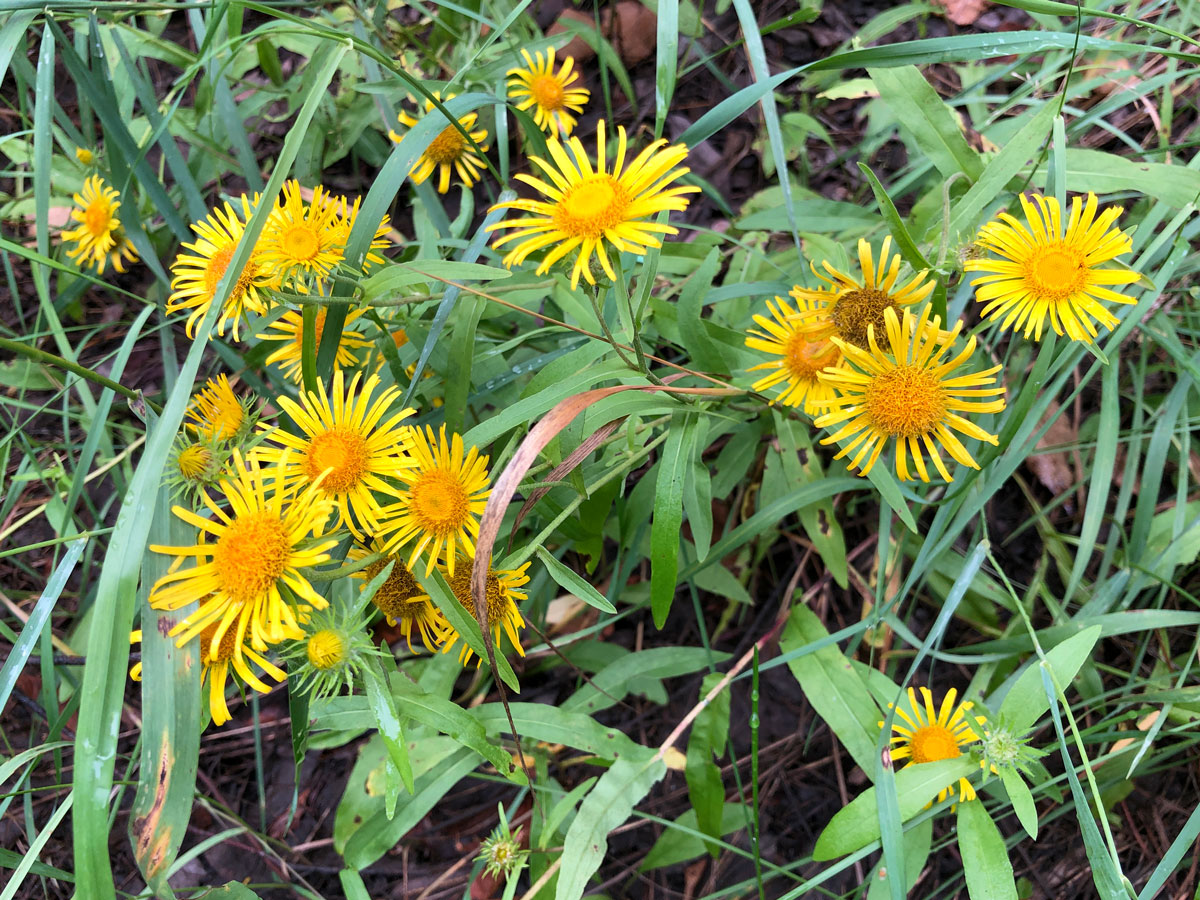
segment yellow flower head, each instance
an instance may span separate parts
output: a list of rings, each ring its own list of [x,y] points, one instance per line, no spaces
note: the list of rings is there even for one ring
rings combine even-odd
[[[488,230],[517,229],[495,240],[494,247],[516,241],[502,261],[509,268],[522,263],[532,252],[551,247],[536,271],[544,274],[558,260],[577,251],[571,278],[572,287],[577,286],[581,276],[592,285],[596,282],[588,264],[594,253],[607,277],[617,279],[604,245],[608,244],[617,252],[643,253],[647,248],[661,247],[660,234],[677,235],[675,227],[648,220],[665,210],[682,211],[689,205],[685,195],[700,190],[693,186],[668,186],[691,170],[679,166],[686,158],[687,148],[680,144],[666,146],[666,140],[656,140],[626,165],[627,141],[624,127],[618,127],[618,150],[610,172],[607,168],[605,124],[600,121],[597,136],[597,162],[594,169],[578,138],[569,139],[570,154],[556,138],[547,142],[552,161],[532,158],[551,183],[521,173],[515,177],[539,191],[546,200],[516,200],[499,204],[491,209],[508,208],[531,214],[528,218],[512,218],[493,224]]]
[[[324,281],[343,259],[344,246],[336,201],[320,186],[314,189],[311,204],[303,201],[299,181],[290,180],[285,183],[279,200],[272,211],[259,242],[259,263],[265,270],[272,271],[281,284],[291,285],[302,291],[314,286],[320,294],[324,295]]]
[[[416,463],[405,453],[410,431],[400,424],[416,411],[408,407],[388,416],[391,407],[401,396],[397,386],[386,387],[372,402],[372,395],[381,382],[377,376],[370,376],[358,391],[360,375],[356,374],[345,388],[343,370],[335,370],[329,394],[319,377],[316,392],[301,392],[300,405],[288,397],[279,397],[276,404],[294,421],[301,433],[297,436],[271,426],[263,426],[263,431],[282,447],[262,447],[257,451],[264,461],[286,466],[286,477],[304,487],[320,485],[319,494],[336,502],[338,515],[333,528],[346,524],[354,535],[361,536],[360,526],[374,532],[379,529],[380,504],[373,491],[393,496],[396,491],[382,478],[395,478]]]
[[[786,384],[777,401],[788,406],[804,406],[804,412],[812,416],[834,396],[834,390],[818,378],[819,373],[837,365],[842,357],[841,351],[828,339],[812,340],[795,325],[798,310],[812,309],[815,303],[796,288],[790,293],[797,303],[797,310],[781,297],[766,302],[772,318],[754,314],[753,320],[761,330],[749,329],[746,346],[778,358],[752,366],[749,371],[768,370],[767,374],[752,385],[753,390],[762,391],[781,383]]]
[[[487,624],[492,634],[494,644],[498,651],[502,633],[508,636],[510,642],[519,655],[524,655],[518,632],[525,624],[517,605],[528,597],[526,592],[519,589],[530,581],[526,573],[530,563],[526,562],[517,570],[492,570],[489,566],[485,598],[487,611]],[[448,580],[452,592],[461,605],[474,617],[476,610],[471,591],[473,560],[461,560],[457,570]],[[442,652],[448,652],[462,638],[448,622],[442,638],[445,642]],[[460,650],[460,662],[466,665],[474,654],[469,645],[463,640]],[[477,666],[483,661],[477,660]]]
[[[350,234],[356,222],[361,204],[361,197],[356,197],[352,205],[345,196],[336,196],[332,201],[336,209],[336,217],[333,224],[334,233],[343,251],[349,240]],[[388,237],[391,227],[387,215],[382,217],[370,244],[363,263],[364,274],[371,266],[384,263],[385,258],[377,252],[392,245],[392,240]]]
[[[1037,195],[1019,197],[1027,226],[1006,212],[982,228],[977,243],[1002,258],[971,259],[964,264],[964,271],[989,273],[973,280],[977,301],[986,304],[980,315],[1003,322],[1001,328],[1024,329],[1024,336],[1040,340],[1047,316],[1055,333],[1090,343],[1098,334],[1096,323],[1111,331],[1119,321],[1100,301],[1129,304],[1136,301],[1109,288],[1138,281],[1138,274],[1125,269],[1100,267],[1131,249],[1131,239],[1114,226],[1123,208],[1110,206],[1098,215],[1098,197],[1089,191],[1085,205],[1079,196],[1073,197],[1065,234],[1058,200]]]
[[[297,384],[302,382],[303,339],[304,335],[303,316],[300,311],[288,311],[268,326],[268,331],[256,336],[263,341],[282,341],[282,345],[266,357],[267,364],[279,364],[283,374]],[[370,342],[359,332],[351,329],[351,325],[366,313],[362,310],[353,310],[347,314],[339,340],[335,360],[335,369],[350,368],[358,365],[361,361],[356,351],[369,346]],[[327,312],[323,305],[316,313],[314,328],[314,349],[319,353]]]
[[[389,625],[399,626],[411,652],[415,652],[412,643],[412,633],[414,629],[427,649],[433,652],[440,634],[447,626],[444,616],[431,601],[402,559],[397,556],[388,556],[371,563],[354,575],[365,583],[375,578],[389,563],[393,563],[392,570],[372,598],[373,604],[384,614]],[[370,555],[368,550],[358,547],[352,547],[349,554],[351,559],[358,560]]]
[[[486,164],[454,125],[448,124],[430,144],[414,164],[409,174],[415,184],[423,183],[437,169],[439,173],[437,191],[444,194],[448,192],[452,173],[456,173],[467,189],[478,181]],[[488,133],[485,128],[475,129],[478,117],[476,113],[470,112],[458,117],[458,122],[482,152],[487,150]],[[419,119],[402,110],[398,116],[399,123],[411,129]],[[454,98],[455,94],[448,94],[443,98],[438,91],[432,95],[443,104]],[[433,102],[427,99],[424,104],[424,115],[429,115],[435,108]],[[403,136],[394,131],[389,131],[389,137],[398,144],[403,140]]]
[[[92,150],[82,147],[76,147],[74,152],[76,157],[79,162],[86,166],[88,166],[92,164],[95,158]]]
[[[555,50],[551,47],[546,54],[538,52],[532,56],[526,49],[521,51],[526,64],[525,68],[513,68],[508,71],[508,98],[517,102],[517,109],[523,111],[532,108],[534,120],[538,127],[552,135],[560,131],[564,135],[569,135],[577,122],[571,112],[581,113],[591,94],[584,87],[570,87],[581,77],[574,69],[575,61],[571,56],[564,57],[562,66],[558,72],[554,72]]]
[[[125,272],[124,261],[134,262],[137,257],[122,228],[118,215],[120,204],[118,191],[106,185],[100,175],[93,175],[85,180],[82,192],[73,195],[77,208],[71,209],[71,219],[79,224],[74,228],[62,232],[63,243],[74,243],[76,247],[67,249],[67,256],[78,265],[95,265],[98,274],[102,274],[109,263],[119,273]]]
[[[897,719],[892,723],[891,752],[893,760],[910,759],[913,765],[960,757],[962,747],[978,740],[967,719],[967,713],[973,709],[973,703],[965,702],[955,706],[957,692],[953,688],[948,691],[940,707],[935,710],[930,690],[924,687],[920,689],[924,704],[919,704],[914,690],[910,687],[907,692],[910,708],[895,707]],[[958,792],[963,802],[976,799],[976,791],[965,777],[958,782]],[[955,790],[953,784],[938,794],[939,803],[954,794]],[[975,722],[982,727],[986,720],[981,716],[974,716]]]
[[[344,641],[336,631],[329,629],[322,629],[309,636],[306,643],[306,653],[309,663],[318,670],[329,670],[343,662],[346,657],[346,646]]]
[[[870,244],[861,238],[857,244],[862,276],[860,280],[835,268],[827,261],[821,261],[827,274],[822,274],[813,263],[812,272],[829,287],[814,290],[797,286],[791,296],[809,301],[809,306],[797,314],[801,323],[799,329],[813,340],[837,337],[860,348],[868,348],[867,335],[869,326],[874,326],[877,336],[884,333],[886,309],[895,310],[922,302],[935,289],[935,282],[925,280],[927,273],[924,269],[902,286],[897,287],[902,260],[899,254],[890,255],[891,239],[890,235],[883,240],[876,266]]]
[[[397,476],[406,485],[399,493],[397,502],[381,511],[382,535],[387,535],[384,551],[391,552],[415,540],[407,565],[411,570],[423,553],[427,555],[425,575],[430,574],[444,554],[450,577],[454,575],[454,563],[458,546],[467,557],[474,556],[474,541],[479,529],[479,520],[489,495],[488,459],[473,446],[466,450],[460,435],[454,433],[448,441],[444,424],[437,436],[431,427],[411,429],[412,442],[408,450],[417,465],[400,471]]]
[[[170,632],[181,645],[215,624],[211,639],[218,648],[229,630],[235,631],[235,657],[248,637],[253,649],[264,652],[270,644],[303,636],[298,623],[298,603],[320,609],[328,605],[299,570],[327,561],[335,539],[309,546],[309,536],[320,532],[333,509],[334,502],[322,496],[319,485],[311,485],[302,492],[294,492],[287,487],[287,459],[265,470],[253,456],[246,460],[235,449],[232,473],[219,485],[228,513],[202,491],[199,497],[215,517],[209,520],[179,506],[172,507],[176,516],[201,530],[199,543],[188,547],[151,546],[151,550],[177,557],[169,572],[155,583],[149,601],[152,608],[175,610],[197,601],[199,606]],[[180,568],[183,559],[196,559],[192,567]]]
[[[248,400],[241,399],[234,393],[226,375],[222,374],[216,378],[208,380],[200,391],[193,395],[187,414],[190,421],[187,426],[197,432],[202,439],[241,441],[249,431],[252,419],[247,410]]]
[[[232,719],[225,699],[226,683],[232,666],[237,676],[256,691],[266,695],[272,688],[259,679],[247,662],[247,658],[280,684],[286,679],[285,673],[248,646],[236,646],[237,634],[235,629],[227,629],[217,644],[212,645],[218,624],[212,623],[200,635],[200,654],[202,666],[202,688],[206,680],[209,686],[209,706],[213,722],[218,727]],[[141,681],[142,663],[138,662],[131,668],[130,677],[136,681]],[[141,643],[142,631],[136,630],[130,635],[131,643]]]
[[[196,325],[212,305],[217,287],[225,273],[244,233],[246,223],[252,215],[257,202],[243,195],[239,199],[240,213],[228,202],[214,209],[206,219],[191,226],[198,236],[196,242],[182,244],[190,253],[180,253],[172,264],[172,293],[167,300],[167,314],[182,310],[191,310],[186,327],[189,338],[194,335]],[[260,252],[256,247],[229,294],[216,325],[216,333],[223,336],[228,325],[232,324],[232,337],[238,341],[240,321],[250,312],[261,314],[266,311],[266,303],[258,290],[275,284],[272,271],[262,264]]]
[[[902,324],[894,308],[885,310],[887,341],[883,348],[877,343],[873,325],[869,330],[870,353],[838,338],[832,338],[845,355],[841,366],[819,373],[820,380],[834,388],[838,394],[824,404],[833,410],[815,420],[815,426],[823,428],[841,427],[820,442],[824,445],[850,439],[835,458],[854,454],[847,467],[866,476],[889,441],[895,439],[897,472],[901,480],[909,480],[908,455],[911,451],[918,477],[929,482],[924,456],[927,450],[939,473],[948,481],[952,479],[938,451],[939,443],[955,460],[972,468],[980,468],[953,431],[996,445],[997,438],[963,417],[960,413],[987,414],[1004,409],[1003,387],[992,387],[999,365],[981,372],[948,377],[953,371],[969,361],[977,345],[973,335],[958,356],[946,357],[963,324],[959,322],[948,335],[939,329],[940,318],[931,319],[928,305],[918,318],[904,309]]]

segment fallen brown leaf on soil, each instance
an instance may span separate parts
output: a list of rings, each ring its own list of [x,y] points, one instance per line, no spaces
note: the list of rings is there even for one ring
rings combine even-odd
[[[657,44],[657,15],[635,0],[621,0],[616,6],[604,9],[600,14],[601,32],[615,47],[626,66],[633,66],[651,57],[655,53]],[[579,37],[574,37],[560,52],[560,56],[573,56],[579,63],[595,57],[595,51]],[[568,8],[563,11],[558,22],[550,26],[547,33],[551,35],[562,33],[568,30],[561,23],[564,18],[590,26],[594,25],[594,18],[589,14]],[[616,19],[615,27],[613,23],[614,8]]]
[[[936,0],[937,4],[945,9],[946,18],[955,24],[964,26],[974,24],[983,12],[990,4],[990,0]]]
[[[1025,464],[1035,476],[1052,494],[1057,495],[1070,488],[1076,482],[1076,475],[1069,450],[1061,450],[1056,452],[1042,453],[1034,453],[1025,460]],[[1064,414],[1057,418],[1038,442],[1035,449],[1072,444],[1077,441],[1077,430]],[[1059,414],[1059,404],[1053,403],[1042,420],[1043,422]]]

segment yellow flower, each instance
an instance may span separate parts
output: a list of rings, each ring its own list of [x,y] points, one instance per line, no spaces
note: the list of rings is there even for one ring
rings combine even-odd
[[[361,203],[361,197],[356,197],[352,206],[345,196],[336,196],[331,201],[336,209],[336,218],[333,224],[334,233],[339,243],[344,250],[357,219]],[[385,215],[381,219],[364,258],[363,270],[364,274],[371,266],[383,263],[386,259],[376,251],[389,247],[393,244],[389,236],[390,227],[389,218]]]
[[[527,593],[519,589],[530,581],[526,573],[530,563],[526,562],[517,570],[493,570],[489,567],[486,590],[487,625],[492,633],[494,646],[499,650],[502,631],[520,656],[525,656],[517,630],[526,626],[517,604],[527,599]],[[461,605],[474,617],[475,606],[471,591],[473,560],[461,560],[457,571],[447,579],[452,592]],[[442,637],[444,641],[443,652],[449,652],[462,636],[448,623]],[[459,653],[460,662],[466,665],[474,654],[469,645],[464,640]],[[483,661],[477,660],[477,666]]]
[[[787,385],[777,400],[787,406],[804,406],[804,412],[812,416],[834,396],[833,388],[818,379],[818,373],[837,365],[842,357],[840,350],[828,339],[811,340],[793,324],[797,313],[786,300],[777,296],[774,302],[766,301],[772,318],[754,314],[753,320],[763,331],[750,329],[745,343],[747,347],[779,357],[750,367],[749,371],[771,370],[751,386],[754,391],[762,391],[781,383]],[[796,290],[791,293],[801,311],[813,308],[813,301]]]
[[[280,684],[286,679],[285,673],[248,646],[236,647],[236,630],[226,630],[217,645],[213,648],[213,640],[217,627],[216,622],[204,629],[200,636],[200,650],[202,666],[202,688],[206,680],[209,685],[209,705],[213,723],[219,727],[232,719],[225,699],[226,685],[231,665],[244,682],[258,692],[268,694],[272,688],[258,678],[247,662],[247,658]],[[130,669],[130,677],[136,681],[141,681],[142,663],[138,662]],[[131,643],[141,643],[143,633],[136,629],[130,636]]]
[[[309,663],[318,670],[329,670],[344,661],[346,657],[346,644],[336,631],[329,629],[322,629],[309,636],[306,643],[306,653]]]
[[[272,271],[281,284],[290,284],[303,291],[312,287],[324,295],[324,280],[343,259],[344,247],[337,204],[321,186],[314,189],[311,203],[305,205],[298,180],[289,180],[284,185],[281,196],[272,211],[259,242],[259,264],[266,270]]]
[[[255,457],[245,460],[234,450],[232,473],[219,487],[230,512],[223,511],[205,491],[199,496],[216,518],[209,520],[179,506],[172,507],[176,516],[201,530],[199,542],[194,546],[175,547],[152,545],[151,550],[177,557],[169,572],[155,583],[149,601],[152,608],[176,610],[196,601],[200,606],[169,632],[181,645],[216,624],[211,640],[219,646],[228,631],[235,630],[235,658],[248,637],[253,649],[264,652],[270,644],[303,636],[298,623],[298,602],[324,609],[327,604],[299,570],[325,562],[336,539],[305,546],[310,535],[320,532],[334,507],[333,501],[323,497],[317,484],[297,494],[286,488],[287,459],[268,470],[262,468]],[[197,564],[180,570],[184,558],[194,558]]]
[[[908,309],[903,311],[903,325],[894,309],[885,309],[887,351],[876,342],[873,324],[869,329],[870,353],[838,338],[832,338],[845,354],[841,366],[819,373],[820,380],[836,389],[838,395],[824,404],[833,410],[815,420],[816,427],[843,426],[821,441],[823,445],[851,439],[834,458],[855,454],[847,466],[866,476],[890,439],[896,439],[896,470],[901,480],[909,480],[908,455],[910,451],[921,481],[929,481],[923,453],[927,450],[943,479],[952,480],[937,449],[938,443],[958,462],[977,469],[978,465],[951,429],[996,446],[998,439],[958,413],[989,414],[1004,409],[1003,387],[990,387],[1000,366],[977,373],[946,377],[969,360],[977,347],[973,335],[962,352],[947,360],[947,352],[962,327],[960,321],[948,335],[939,330],[940,318],[931,316],[927,305],[918,320]]]
[[[798,313],[801,324],[798,329],[814,340],[836,337],[866,350],[868,327],[873,325],[877,335],[882,335],[885,325],[885,311],[919,303],[927,298],[936,286],[934,281],[925,281],[927,270],[919,272],[903,286],[897,287],[901,263],[901,255],[890,256],[891,240],[890,234],[883,240],[876,268],[870,244],[861,238],[858,243],[858,253],[862,274],[861,281],[835,268],[827,261],[822,260],[822,266],[831,277],[827,277],[812,264],[813,273],[829,287],[813,290],[798,286],[792,294],[797,300],[809,300],[809,308]]]
[[[416,629],[421,641],[429,651],[433,652],[440,634],[448,626],[443,616],[420,586],[402,559],[397,556],[388,556],[369,564],[353,576],[368,582],[372,580],[391,562],[394,567],[372,598],[373,604],[384,614],[389,625],[398,626],[407,642],[410,652],[415,652],[412,643],[412,631]],[[351,547],[349,555],[351,559],[360,560],[370,554],[367,550],[359,547]]]
[[[415,184],[423,183],[437,169],[439,173],[437,189],[439,193],[448,193],[452,172],[457,174],[467,188],[476,183],[485,165],[482,159],[454,126],[449,124],[433,140],[412,167],[409,174]],[[483,152],[487,150],[488,132],[484,127],[474,131],[478,118],[476,113],[470,112],[458,118],[458,122]],[[399,123],[409,128],[417,124],[418,119],[402,110],[398,116]],[[432,95],[444,104],[456,96],[453,92],[443,98],[438,91]],[[430,114],[435,108],[432,100],[425,100],[424,115]],[[403,136],[391,130],[388,135],[393,141],[399,143],[403,140]]]
[[[251,417],[247,414],[246,403],[235,395],[226,375],[222,374],[215,379],[209,379],[200,391],[193,395],[187,414],[190,421],[187,426],[196,431],[203,438],[209,440],[227,440],[240,441],[249,430]]]
[[[1108,288],[1138,281],[1137,272],[1100,266],[1131,250],[1131,238],[1114,226],[1123,209],[1110,206],[1097,216],[1097,196],[1089,191],[1085,206],[1079,196],[1073,197],[1065,235],[1058,200],[1033,194],[1032,202],[1023,195],[1019,196],[1028,227],[1006,212],[982,228],[977,243],[1003,258],[974,259],[964,263],[964,271],[989,273],[972,281],[978,302],[986,303],[981,316],[1002,321],[1001,328],[1019,330],[1024,326],[1024,337],[1040,340],[1047,316],[1055,333],[1089,343],[1099,334],[1093,321],[1111,331],[1119,321],[1099,300],[1131,305],[1137,301]]]
[[[490,493],[487,468],[488,456],[481,456],[475,446],[464,452],[463,438],[455,433],[448,442],[444,424],[438,437],[428,425],[424,433],[420,428],[411,428],[412,442],[408,451],[417,464],[400,472],[398,477],[407,487],[399,492],[398,502],[380,511],[384,525],[380,534],[388,535],[384,549],[389,553],[416,539],[407,563],[410,570],[427,550],[426,576],[430,574],[443,554],[451,578],[458,545],[469,558],[474,556],[474,538],[478,535],[479,519]]]
[[[965,702],[955,706],[956,690],[952,688],[947,693],[940,707],[935,711],[931,692],[925,686],[920,689],[924,703],[919,704],[914,690],[910,687],[907,692],[911,714],[902,707],[896,707],[896,714],[905,724],[895,720],[892,725],[891,754],[893,760],[910,759],[913,765],[960,757],[962,747],[978,740],[967,719],[967,714],[973,707],[973,703]],[[976,799],[976,791],[965,777],[958,782],[958,794],[964,802]],[[939,803],[954,794],[955,790],[952,784],[938,794]],[[986,720],[981,716],[974,716],[975,722],[982,726]],[[882,721],[877,724],[882,728]]]
[[[540,51],[532,56],[526,49],[521,51],[527,67],[508,70],[508,98],[519,102],[516,108],[523,111],[532,108],[534,120],[538,127],[552,135],[561,130],[562,135],[569,135],[577,122],[571,112],[581,113],[591,93],[583,87],[570,87],[580,78],[579,73],[573,70],[576,61],[570,56],[564,57],[562,66],[558,72],[554,72],[555,50],[551,47],[545,56]]]
[[[90,149],[82,147],[76,147],[74,152],[76,157],[79,162],[86,166],[91,165],[94,160],[94,153]]]
[[[399,424],[416,411],[406,407],[385,420],[391,406],[401,397],[397,386],[386,387],[372,402],[372,395],[381,380],[372,374],[358,391],[360,375],[354,375],[346,388],[342,369],[334,372],[329,395],[321,378],[317,378],[317,392],[301,392],[299,405],[289,397],[278,397],[276,403],[295,423],[301,432],[298,436],[269,425],[261,429],[282,447],[262,447],[257,451],[263,461],[284,465],[287,479],[310,488],[320,483],[319,494],[335,502],[339,513],[333,528],[346,524],[354,535],[361,536],[359,525],[373,532],[379,529],[380,504],[373,491],[394,495],[395,491],[383,478],[396,477],[415,464],[405,451],[410,431]]]
[[[267,331],[256,336],[261,340],[285,342],[279,348],[266,357],[266,364],[279,364],[283,374],[297,384],[302,383],[303,333],[303,314],[297,311],[288,311],[268,326],[276,332]],[[354,310],[347,314],[340,337],[334,363],[336,369],[356,367],[361,361],[355,351],[370,346],[370,342],[359,332],[353,330],[349,327],[364,314],[364,310]],[[317,310],[314,327],[314,350],[319,353],[327,312],[325,306]]]
[[[82,192],[73,195],[78,208],[71,209],[71,219],[80,224],[75,228],[63,231],[61,236],[64,243],[74,242],[76,247],[67,250],[67,256],[78,265],[95,265],[98,274],[102,274],[109,263],[119,273],[125,272],[124,260],[132,262],[138,258],[125,234],[118,217],[120,204],[118,191],[107,186],[99,175],[93,175],[85,180]]]
[[[664,140],[655,141],[626,165],[627,140],[624,128],[618,126],[618,150],[611,171],[607,171],[604,121],[599,122],[597,137],[597,163],[594,169],[577,137],[568,141],[574,160],[556,138],[547,142],[552,162],[531,158],[552,183],[521,173],[515,177],[542,193],[547,200],[516,200],[496,205],[492,209],[508,208],[532,214],[530,218],[512,218],[494,224],[488,229],[518,228],[495,241],[494,247],[517,241],[502,261],[509,268],[522,263],[532,252],[551,247],[536,271],[544,274],[558,260],[578,250],[571,277],[572,288],[577,286],[581,275],[589,284],[596,284],[588,263],[594,253],[607,277],[617,279],[605,249],[606,242],[617,252],[643,253],[646,249],[661,246],[659,234],[675,235],[677,228],[647,220],[665,210],[682,211],[689,205],[684,195],[700,190],[693,186],[668,186],[691,170],[678,165],[685,160],[688,148],[679,144],[667,146]]]
[[[198,237],[197,242],[182,244],[190,253],[180,253],[172,264],[171,294],[167,303],[167,313],[191,309],[186,328],[188,336],[194,335],[196,325],[204,316],[212,304],[218,284],[225,273],[244,233],[246,223],[253,213],[256,202],[241,194],[240,200],[241,214],[228,202],[214,209],[206,219],[192,226]],[[263,314],[268,306],[258,290],[274,284],[271,271],[262,265],[261,254],[256,246],[226,301],[216,326],[216,333],[223,336],[227,326],[232,323],[232,337],[238,341],[240,320],[249,312]]]

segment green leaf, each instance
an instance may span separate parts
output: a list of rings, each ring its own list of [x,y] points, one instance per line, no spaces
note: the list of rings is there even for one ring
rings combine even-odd
[[[659,461],[651,529],[651,606],[655,626],[660,629],[664,626],[676,593],[681,529],[683,517],[683,482],[689,469],[694,439],[698,420],[696,414],[690,413],[671,421],[669,434]]]
[[[1128,191],[1136,191],[1160,201],[1175,209],[1181,209],[1194,201],[1200,192],[1200,171],[1179,165],[1135,161],[1102,151],[1082,149],[1066,149],[1065,154],[1065,181],[1069,191],[1082,192],[1092,191],[1100,195]],[[1045,176],[1040,170],[1034,174],[1035,180]]]
[[[1032,728],[1049,707],[1049,700],[1042,685],[1041,664],[1033,659],[1005,695],[998,712],[999,717],[1010,723],[1015,734],[1020,735]],[[1095,625],[1067,639],[1046,653],[1046,662],[1053,671],[1056,681],[1065,688],[1074,678],[1079,669],[1090,658],[1091,653],[1101,634],[1101,626]]]
[[[934,268],[917,246],[905,225],[895,205],[876,175],[865,163],[858,162],[859,168],[867,178],[872,188],[874,195],[899,251],[909,265],[916,271]]]
[[[408,293],[401,290],[415,285],[427,286],[437,291],[446,287],[440,279],[458,283],[495,280],[511,277],[512,273],[507,269],[475,263],[436,259],[418,259],[407,262],[391,264],[362,281],[360,285],[363,301],[367,305],[393,299]]]
[[[689,809],[675,820],[676,828],[666,827],[639,866],[639,871],[644,872],[689,861],[703,855],[707,844],[697,832],[705,833],[698,823],[696,809]],[[737,803],[722,803],[719,812],[719,822],[716,832],[718,838],[743,830],[751,813],[749,804]]]
[[[974,183],[982,174],[984,167],[979,156],[967,143],[956,116],[944,102],[922,73],[914,65],[886,69],[868,68],[868,74],[879,90],[881,99],[892,109],[900,126],[946,179],[960,171]]]
[[[874,786],[862,793],[836,814],[819,836],[813,852],[813,860],[827,861],[866,847],[881,837]],[[906,821],[925,809],[937,796],[939,792],[978,769],[978,763],[965,756],[952,759],[909,765],[897,773],[895,778],[901,821]]]
[[[591,714],[610,707],[621,700],[633,689],[631,684],[645,678],[661,678],[686,675],[706,667],[711,663],[718,664],[728,659],[730,654],[714,651],[708,651],[701,647],[668,647],[648,649],[625,655],[606,666],[558,707],[563,711]]]
[[[979,216],[983,211],[1027,165],[1030,160],[1037,157],[1051,128],[1057,104],[1048,100],[990,161],[976,183],[953,204],[949,232],[951,239],[962,236],[969,229],[973,231]]]
[[[1032,838],[1036,840],[1038,832],[1038,818],[1035,804],[1030,790],[1018,771],[1009,767],[1000,768],[1000,776],[1011,801],[1014,812],[1025,831]]]
[[[906,829],[903,834],[905,883],[899,893],[906,897],[912,890],[923,871],[931,849],[933,818],[928,818]],[[894,895],[889,873],[882,859],[871,877],[867,900],[887,900]]]
[[[168,633],[193,607],[175,611],[152,610],[146,602],[152,585],[169,570],[170,557],[150,552],[143,559],[141,588],[142,734],[141,768],[130,821],[130,836],[139,869],[150,888],[162,895],[191,818],[198,761],[202,718],[201,667],[197,641],[178,647]],[[183,547],[195,540],[194,529],[171,513],[171,487],[165,483],[159,488],[155,516],[165,530],[166,544]]]
[[[720,770],[713,759],[714,755],[719,758],[725,755],[730,720],[730,693],[722,690],[699,713],[693,723],[687,744],[685,777],[696,823],[699,830],[710,837],[719,838],[724,833],[723,815],[725,792]],[[701,684],[698,700],[703,701],[724,676],[720,673],[714,672],[706,676]],[[708,850],[715,860],[720,855],[720,849],[716,844],[708,843]]]
[[[450,590],[441,571],[435,570],[428,575],[419,570],[413,572],[422,587],[456,630],[460,638],[466,642],[481,662],[488,659],[480,626],[474,615],[466,610]],[[507,659],[498,647],[494,647],[498,677],[516,693],[520,693],[520,685]]]
[[[557,559],[541,545],[534,550],[553,580],[561,587],[590,605],[606,613],[617,613],[616,609],[606,597],[581,576]]]
[[[817,714],[826,722],[856,762],[869,777],[874,774],[879,736],[879,711],[869,690],[833,642],[814,651],[788,660],[788,665]],[[830,638],[818,616],[805,606],[797,605],[792,610],[780,641],[780,648],[786,653],[798,650]]]
[[[410,795],[414,791],[412,767],[408,756],[402,724],[391,693],[386,687],[386,677],[376,660],[370,660],[364,670],[364,679],[368,703],[377,727],[387,749],[390,761],[398,773]]]
[[[1004,840],[981,800],[958,803],[957,822],[957,838],[970,900],[1016,900],[1018,893]]]
[[[564,841],[561,867],[555,896],[557,900],[578,900],[583,896],[591,877],[599,867],[606,854],[608,834],[628,819],[634,807],[667,772],[666,764],[659,758],[648,762],[623,759],[617,760],[599,779],[582,803]]]
[[[677,306],[677,320],[683,346],[691,360],[694,368],[709,372],[728,372],[728,366],[717,345],[709,335],[703,314],[705,300],[711,290],[713,281],[720,269],[721,259],[718,249],[714,247],[688,279],[681,292]]]

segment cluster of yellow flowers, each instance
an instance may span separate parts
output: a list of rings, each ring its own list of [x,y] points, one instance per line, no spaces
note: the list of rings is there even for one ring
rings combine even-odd
[[[976,469],[978,465],[955,432],[996,445],[997,438],[964,417],[1004,410],[1003,387],[994,386],[998,365],[982,371],[952,374],[971,360],[977,343],[973,334],[957,354],[951,348],[964,326],[961,320],[946,332],[926,301],[936,286],[924,269],[900,284],[901,256],[890,254],[891,237],[887,237],[877,257],[864,239],[857,246],[862,278],[843,273],[826,261],[812,271],[824,285],[816,290],[797,286],[789,293],[796,306],[779,297],[768,303],[769,316],[755,315],[746,345],[775,357],[751,368],[769,372],[752,386],[760,391],[784,384],[778,401],[815,416],[815,426],[833,430],[821,443],[845,442],[836,458],[851,456],[848,467],[867,475],[886,446],[894,440],[896,469],[901,481],[913,478],[909,456],[920,480],[929,481],[926,452],[943,479],[953,480],[937,448],[942,447],[955,461]],[[1040,340],[1047,317],[1055,333],[1090,343],[1097,335],[1097,323],[1111,331],[1119,320],[1099,302],[1134,303],[1110,287],[1135,282],[1139,275],[1127,269],[1100,267],[1130,249],[1131,239],[1113,226],[1122,209],[1114,206],[1097,215],[1097,197],[1089,193],[1086,202],[1075,196],[1065,233],[1058,201],[1040,196],[1020,197],[1028,225],[1005,213],[982,228],[977,244],[1002,258],[973,258],[964,265],[965,271],[988,273],[972,281],[984,317]]]
[[[196,492],[208,516],[178,505],[174,515],[200,530],[197,544],[183,547],[152,546],[152,550],[177,557],[169,572],[152,587],[150,607],[174,611],[195,602],[200,605],[169,632],[182,644],[199,636],[214,720],[219,724],[230,718],[223,695],[230,667],[252,688],[268,690],[247,664],[251,661],[280,681],[283,674],[262,656],[273,644],[304,640],[309,613],[329,606],[301,570],[327,563],[343,529],[354,537],[350,559],[369,561],[359,574],[370,579],[392,561],[394,568],[372,601],[409,640],[415,627],[427,648],[449,651],[461,637],[420,588],[411,572],[423,558],[426,575],[440,567],[463,606],[474,613],[469,580],[479,522],[489,491],[488,459],[456,435],[407,425],[413,408],[396,409],[400,389],[380,386],[379,376],[346,375],[338,368],[328,389],[320,379],[315,392],[302,392],[299,403],[284,395],[274,400],[295,426],[295,434],[261,420],[252,441],[246,432],[251,400],[236,395],[225,376],[210,381],[194,396],[189,412],[191,428],[203,436],[241,435],[242,444],[231,447],[229,466],[213,482],[217,499],[203,486]],[[521,653],[518,630],[525,625],[516,604],[524,599],[525,565],[520,570],[489,572],[487,597],[490,623],[497,644],[503,632]],[[471,652],[460,647],[460,657],[465,663]]]

